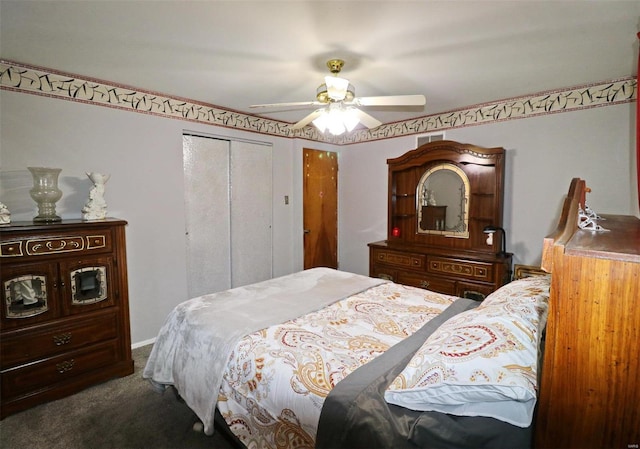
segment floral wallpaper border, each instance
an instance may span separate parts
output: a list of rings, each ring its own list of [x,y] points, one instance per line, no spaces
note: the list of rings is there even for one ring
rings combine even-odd
[[[149,114],[288,138],[298,138],[344,145],[483,124],[630,102],[637,100],[637,79],[631,76],[626,78],[540,93],[473,106],[453,111],[382,125],[372,130],[363,129],[337,137],[323,135],[310,125],[300,130],[291,130],[291,123],[254,116],[208,104],[108,82],[59,72],[49,69],[0,60],[0,89],[28,93]]]

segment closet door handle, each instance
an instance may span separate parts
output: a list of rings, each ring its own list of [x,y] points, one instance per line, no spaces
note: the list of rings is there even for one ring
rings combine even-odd
[[[304,229],[304,234],[308,234],[312,231],[310,229]]]

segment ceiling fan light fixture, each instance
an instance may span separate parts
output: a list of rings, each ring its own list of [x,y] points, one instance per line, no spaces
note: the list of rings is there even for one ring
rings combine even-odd
[[[359,124],[360,120],[358,116],[355,108],[346,108],[343,112],[343,122],[348,132],[352,131]]]
[[[346,129],[343,123],[339,121],[330,121],[329,123],[328,130],[332,135],[337,136],[338,136],[346,132]]]
[[[323,103],[328,103],[334,100],[329,96],[327,84],[323,83],[317,88],[316,93],[316,98],[318,102]],[[350,103],[355,99],[355,88],[352,84],[348,84],[344,97],[342,101]]]
[[[349,84],[349,80],[335,76],[325,76],[325,85],[326,83],[328,97],[332,100],[336,101],[340,101],[344,99],[346,95]]]
[[[357,112],[354,108],[330,107],[328,110],[326,109],[316,118],[312,122],[319,131],[323,133],[328,130],[333,135],[337,136],[354,129],[360,121]]]
[[[326,110],[323,110],[321,114],[316,118],[312,121],[313,125],[322,133],[324,133],[328,126],[328,114]]]

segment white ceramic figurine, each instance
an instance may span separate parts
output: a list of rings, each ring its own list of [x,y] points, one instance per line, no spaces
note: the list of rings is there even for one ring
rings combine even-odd
[[[0,224],[9,224],[11,221],[11,216],[10,212],[6,206],[2,203],[0,201]]]
[[[82,210],[82,215],[84,220],[101,220],[107,217],[107,205],[104,196],[106,182],[109,180],[110,176],[94,172],[90,173],[87,173],[87,175],[94,185],[91,189],[89,195],[89,199]]]

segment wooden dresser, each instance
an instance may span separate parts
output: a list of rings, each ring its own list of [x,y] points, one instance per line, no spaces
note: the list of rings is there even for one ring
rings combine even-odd
[[[441,250],[416,246],[404,248],[384,242],[369,243],[370,251],[370,276],[384,278],[398,283],[427,289],[438,292],[471,299],[482,300],[490,293],[496,290],[510,280],[511,255],[494,257],[458,251]]]
[[[125,221],[114,219],[97,221],[68,220],[53,224],[36,224],[29,222],[21,222],[0,226],[0,281],[2,288],[0,326],[1,410],[1,418],[37,404],[72,394],[88,386],[112,378],[131,374],[134,370],[131,350],[125,242]]]
[[[504,178],[504,148],[486,148],[445,140],[428,143],[397,158],[389,159],[388,200],[388,234],[386,240],[369,244],[370,252],[369,276],[386,278],[395,282],[457,296],[480,300],[510,280],[512,256],[502,248],[503,235],[502,225]],[[500,229],[491,241],[487,241],[488,235],[483,231],[489,226]]]
[[[599,232],[578,228],[578,206],[584,203],[586,189],[584,181],[576,178],[572,182],[556,232],[544,240],[542,268],[552,274],[550,302],[536,429],[535,446],[539,448],[637,448],[640,443],[640,220],[632,216],[605,215],[596,223],[609,231]]]

